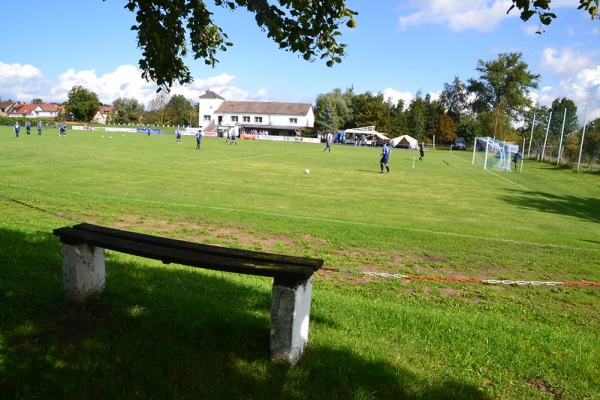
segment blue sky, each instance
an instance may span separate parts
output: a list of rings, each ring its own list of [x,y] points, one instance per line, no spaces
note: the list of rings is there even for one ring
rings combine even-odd
[[[287,101],[314,103],[318,94],[353,87],[356,93],[381,92],[394,100],[401,98],[409,102],[418,91],[435,96],[457,76],[464,81],[478,76],[475,70],[478,60],[489,61],[506,52],[521,52],[532,73],[541,74],[540,87],[531,94],[536,102],[548,106],[555,98],[568,97],[578,105],[580,121],[588,104],[588,121],[600,116],[600,21],[591,21],[586,14],[576,9],[578,0],[552,0],[553,9],[559,16],[542,35],[534,34],[539,25],[534,21],[524,24],[514,11],[507,15],[511,2],[506,0],[487,1],[483,0],[348,0],[348,7],[358,12],[356,29],[343,29],[341,41],[347,44],[347,55],[341,64],[329,69],[321,59],[310,63],[295,54],[283,51],[256,27],[252,15],[242,10],[233,12],[213,7],[216,21],[228,35],[234,46],[216,57],[221,61],[216,68],[205,66],[203,60],[186,60],[195,80],[190,86],[173,88],[173,92],[194,100],[208,89],[216,91],[229,100]],[[136,44],[135,32],[129,30],[135,19],[134,14],[123,8],[126,0],[62,0],[55,2],[44,0],[29,0],[26,4],[15,1],[2,4],[4,40],[0,46],[0,94],[1,98],[29,102],[35,97],[50,102],[64,102],[72,86],[81,85],[97,93],[101,101],[109,104],[117,97],[134,97],[146,105],[155,95],[156,86],[141,79],[138,64],[141,54]]]

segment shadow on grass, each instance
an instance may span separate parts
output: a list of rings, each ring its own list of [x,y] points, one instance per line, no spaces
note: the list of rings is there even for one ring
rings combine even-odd
[[[201,270],[140,263],[134,258],[122,257],[110,251],[107,255],[107,290],[101,297],[83,306],[65,302],[63,298],[60,243],[50,232],[27,235],[14,231],[0,230],[3,239],[0,263],[0,399],[43,399],[56,398],[101,399],[131,398],[160,399],[237,398],[257,399],[270,398],[302,399],[309,398],[424,398],[487,399],[477,388],[456,382],[441,382],[434,387],[424,384],[418,390],[420,378],[383,361],[362,359],[349,351],[310,347],[301,363],[295,369],[269,361],[269,336],[270,278],[230,279],[224,274],[206,273]]]
[[[549,193],[539,192],[523,191],[514,189],[509,191],[511,193],[501,198],[507,202],[525,209],[530,209],[548,213],[571,216],[582,220],[599,223],[600,221],[600,198],[588,198],[571,196],[569,195],[559,196]]]

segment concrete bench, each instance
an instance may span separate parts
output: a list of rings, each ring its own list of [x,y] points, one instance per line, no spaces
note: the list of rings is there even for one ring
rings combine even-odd
[[[208,269],[269,277],[274,278],[272,291],[270,345],[272,359],[294,364],[299,360],[307,342],[312,289],[312,276],[323,264],[323,260],[318,259],[220,247],[155,236],[88,224],[79,224],[74,226],[55,229],[52,233],[60,238],[62,244],[63,280],[66,298],[80,303],[103,292],[105,285],[105,249],[158,260],[164,263],[173,263]]]

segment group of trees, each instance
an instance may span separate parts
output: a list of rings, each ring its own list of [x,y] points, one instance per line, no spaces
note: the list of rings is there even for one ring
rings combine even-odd
[[[479,75],[464,82],[456,76],[451,83],[446,83],[440,97],[436,99],[418,92],[410,104],[406,105],[403,100],[393,102],[381,93],[376,94],[369,92],[358,94],[351,88],[344,91],[337,88],[330,92],[318,95],[315,107],[315,124],[320,134],[333,133],[337,130],[374,125],[378,131],[386,133],[391,137],[407,134],[420,141],[431,142],[434,136],[437,142],[451,142],[457,137],[463,137],[470,143],[477,136],[488,136],[521,144],[524,137],[529,150],[530,138],[534,155],[539,156],[543,151],[547,157],[557,157],[562,133],[563,160],[567,162],[576,160],[579,150],[580,127],[577,121],[577,108],[573,101],[567,98],[555,99],[550,107],[534,105],[529,94],[530,90],[537,88],[540,76],[530,72],[520,53],[501,53],[496,60],[485,61],[479,60],[476,69]],[[596,144],[600,121],[596,120],[588,126],[584,143],[584,153],[590,162],[600,157],[600,147]]]
[[[434,135],[439,142],[451,141],[459,135],[471,140],[477,136],[492,136],[502,138],[514,138],[515,129],[511,127],[516,122],[524,119],[526,112],[533,106],[528,95],[530,89],[536,88],[540,77],[528,71],[528,66],[521,58],[521,53],[502,53],[497,59],[486,62],[479,60],[476,70],[480,73],[478,78],[469,79],[466,83],[455,77],[452,83],[446,83],[439,99],[434,99],[428,94],[423,96],[422,92],[417,92],[415,97],[408,105],[402,100],[395,102],[385,98],[382,93],[375,94],[370,92],[356,94],[352,88],[342,92],[339,88],[318,96],[315,107],[317,129],[322,131],[325,124],[333,130],[364,126],[375,125],[378,131],[387,133],[392,137],[407,134],[421,141],[431,141]],[[338,126],[333,128],[331,121],[322,119],[330,107],[336,111]]]
[[[170,95],[164,92],[160,92],[149,102],[149,108],[146,112],[144,105],[134,98],[120,97],[114,100],[111,112],[108,117],[108,122],[117,124],[140,123],[155,125],[165,125],[192,126],[197,124],[198,118],[198,105],[181,95]],[[68,99],[65,105],[68,112],[78,121],[92,121],[101,104],[97,95],[93,92],[81,86],[75,86],[68,92]]]

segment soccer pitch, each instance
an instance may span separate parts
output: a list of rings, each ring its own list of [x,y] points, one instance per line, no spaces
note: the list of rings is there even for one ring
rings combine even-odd
[[[379,174],[379,148],[334,145],[331,153],[322,151],[323,145],[240,140],[233,146],[218,138],[204,138],[201,149],[196,151],[194,137],[184,137],[182,144],[177,144],[173,135],[114,134],[71,131],[65,139],[48,129],[42,136],[32,135],[15,139],[5,129],[2,134],[3,179],[0,188],[5,196],[32,202],[35,206],[88,222],[115,224],[126,216],[130,220],[180,221],[191,223],[235,227],[259,236],[263,234],[284,235],[295,241],[307,234],[328,242],[321,251],[359,247],[407,251],[462,262],[468,260],[470,268],[509,263],[506,267],[521,266],[548,253],[583,252],[595,259],[599,254],[600,193],[597,176],[572,173],[531,161],[526,163],[523,173],[488,171],[471,164],[471,152],[429,150],[421,162],[416,151],[394,149],[390,160],[391,174]],[[591,279],[565,271],[562,257],[550,256],[542,276],[514,276],[518,279],[550,278],[553,270],[558,280],[566,272],[570,279]],[[494,251],[498,252],[496,261],[489,257]]]
[[[391,174],[379,174],[380,148],[333,145],[330,153],[320,144],[239,140],[233,146],[221,138],[203,138],[199,151],[192,136],[177,144],[174,134],[153,135],[70,131],[61,139],[55,129],[16,139],[9,127],[0,127],[0,231],[4,237],[0,266],[0,296],[0,397],[47,398],[337,398],[341,399],[412,398],[599,398],[598,358],[600,286],[484,284],[459,280],[499,280],[529,282],[600,282],[600,176],[580,173],[526,160],[522,173],[490,171],[471,164],[472,152],[428,149],[422,162],[416,150],[393,149],[390,159]],[[308,349],[299,366],[291,370],[272,366],[263,342],[268,335],[270,283],[268,279],[184,268],[111,252],[107,254],[107,296],[85,310],[66,308],[62,300],[59,242],[52,229],[85,222],[203,243],[322,258],[326,268],[315,273]]]

